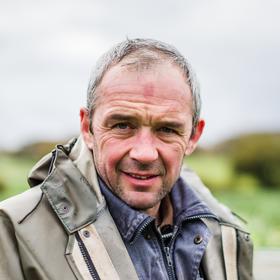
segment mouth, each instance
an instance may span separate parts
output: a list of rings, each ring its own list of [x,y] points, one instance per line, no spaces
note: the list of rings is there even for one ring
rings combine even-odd
[[[126,172],[122,172],[125,174],[126,174],[126,175],[139,180],[147,180],[160,176],[157,174],[139,174]]]

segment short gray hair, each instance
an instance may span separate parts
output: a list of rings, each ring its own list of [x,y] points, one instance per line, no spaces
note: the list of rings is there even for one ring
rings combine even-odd
[[[175,47],[166,43],[152,39],[140,39],[128,39],[116,45],[107,52],[101,56],[92,72],[87,92],[87,107],[90,113],[90,118],[95,107],[98,95],[96,92],[98,87],[107,71],[113,66],[117,64],[127,57],[135,53],[136,59],[139,52],[139,61],[141,65],[143,62],[143,52],[147,51],[150,54],[154,54],[159,55],[161,60],[166,60],[170,61],[179,67],[183,72],[186,78],[186,83],[190,86],[192,97],[192,111],[193,117],[192,121],[193,127],[192,135],[194,133],[200,117],[201,105],[200,90],[195,74],[187,60]],[[150,64],[153,64],[153,58],[150,55],[151,59]],[[148,59],[145,55],[144,60]],[[144,65],[148,61],[144,62]]]

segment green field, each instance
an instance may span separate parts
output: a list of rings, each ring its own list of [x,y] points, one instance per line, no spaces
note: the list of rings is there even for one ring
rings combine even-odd
[[[247,221],[247,225],[252,235],[254,242],[257,247],[276,247],[280,248],[280,217],[279,213],[280,191],[272,191],[258,190],[254,192],[242,193],[235,191],[216,192],[215,195],[219,200],[231,208],[232,211],[236,213]]]
[[[229,206],[232,210],[243,218],[248,221],[248,227],[252,234],[256,247],[280,247],[280,215],[279,211],[280,193],[279,189],[274,191],[254,186],[253,178],[236,178],[233,172],[230,160],[225,157],[209,156],[194,156],[187,161],[187,165],[195,169],[207,185],[211,186],[211,189],[219,200]],[[17,158],[9,156],[5,156],[1,155],[0,160],[0,200],[19,193],[29,188],[26,181],[27,175],[34,162],[34,161],[23,158]],[[239,185],[232,185],[237,181]]]
[[[28,189],[27,178],[28,173],[34,163],[34,161],[23,158],[17,158],[5,155],[1,155],[0,158],[0,201],[11,196],[19,193],[27,189]]]

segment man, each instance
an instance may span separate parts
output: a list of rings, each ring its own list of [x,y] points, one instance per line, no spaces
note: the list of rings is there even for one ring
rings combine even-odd
[[[0,257],[0,279],[171,279],[252,279],[251,261],[252,257],[252,247],[248,234],[242,230],[228,210],[218,204],[192,172],[184,170],[180,178],[184,156],[190,155],[194,150],[203,131],[204,122],[200,117],[200,96],[193,72],[183,56],[173,47],[155,40],[136,39],[123,41],[102,57],[92,75],[88,91],[87,108],[80,109],[81,137],[64,146],[60,145],[34,167],[29,177],[30,190],[18,196],[1,203]]]

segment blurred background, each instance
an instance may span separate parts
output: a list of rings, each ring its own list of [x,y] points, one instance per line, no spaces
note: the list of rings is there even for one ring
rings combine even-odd
[[[140,1],[136,2],[127,0],[111,1],[84,0],[76,1],[70,0],[50,1],[30,0],[23,1],[17,0],[7,1],[1,0],[0,18],[0,126],[1,130],[0,147],[0,200],[27,189],[26,177],[29,169],[41,156],[53,149],[55,143],[64,143],[70,138],[79,134],[79,107],[86,105],[86,90],[91,69],[100,55],[114,44],[126,38],[142,37],[159,39],[174,45],[187,57],[195,70],[200,81],[203,104],[202,116],[206,121],[206,128],[199,148],[190,158],[186,159],[186,164],[195,170],[218,198],[244,219],[248,221],[248,225],[260,256],[280,248],[280,118],[279,101],[280,81],[278,77],[280,66],[280,2],[276,0],[243,0],[228,1],[216,0]],[[275,270],[274,262],[280,262],[273,257],[270,261],[270,271]],[[256,279],[269,279],[262,278],[262,269]]]

